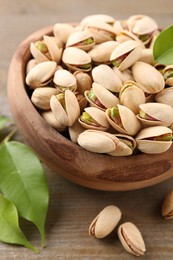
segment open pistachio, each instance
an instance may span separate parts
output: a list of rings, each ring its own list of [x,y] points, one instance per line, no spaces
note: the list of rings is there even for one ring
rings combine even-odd
[[[65,127],[66,126],[72,126],[78,118],[80,114],[80,109],[79,104],[75,95],[72,91],[68,90],[67,90],[63,93],[61,93],[55,96],[55,95],[52,96],[50,100],[50,106],[53,113],[56,119],[59,123],[61,125]]]
[[[56,87],[59,91],[63,92],[68,89],[74,92],[75,90],[76,92],[77,84],[76,79],[74,75],[69,72],[68,70],[62,69],[61,70],[57,70],[54,75],[53,82],[54,82]]]
[[[58,42],[55,37],[45,35],[43,38],[44,38],[44,41],[47,47],[52,61],[55,61],[58,65],[61,61],[62,50],[62,46],[61,42],[58,46]]]
[[[99,109],[95,107],[86,107],[83,112],[79,119],[79,123],[85,128],[89,129],[93,129],[102,131],[106,131],[109,127],[110,126],[107,120],[106,115],[104,112]]]
[[[163,126],[155,126],[151,127],[145,128],[140,131],[136,137],[137,147],[141,152],[151,154],[155,154],[162,153],[168,150],[170,147],[172,143],[172,131],[170,128]]]
[[[115,19],[111,16],[104,14],[93,14],[95,15],[90,15],[85,17],[85,18],[82,19],[80,24],[83,26],[84,26],[91,22],[95,21],[100,22],[104,22],[110,24],[110,25],[114,23]]]
[[[165,84],[169,86],[173,87],[173,65],[168,65],[170,66],[166,66],[163,70],[163,73],[165,81]]]
[[[112,156],[128,156],[132,154],[136,146],[136,142],[134,138],[128,135],[122,134],[115,134],[115,136],[119,139],[119,143],[117,145],[116,149],[113,151],[109,153],[108,154]]]
[[[143,256],[146,250],[144,241],[141,234],[139,230],[133,223],[129,222],[124,222],[126,223],[121,224],[118,229],[118,236],[125,250],[129,253],[138,256]]]
[[[166,219],[172,219],[173,217],[173,190],[171,190],[166,196],[163,202],[162,207],[162,216]]]
[[[111,152],[115,150],[119,141],[114,135],[102,131],[92,130],[86,130],[80,134],[77,141],[78,141],[78,144],[83,148],[91,152],[98,153],[107,153]]]
[[[140,86],[141,89],[143,89],[143,91],[150,94],[154,94],[159,92],[164,88],[165,84],[164,79],[161,73],[151,65],[144,62],[138,61],[132,67],[132,73],[135,80]]]
[[[90,90],[92,86],[92,80],[90,76],[86,73],[81,71],[75,71],[73,75],[74,75],[77,81],[77,91],[82,94],[85,94],[83,93],[87,90]]]
[[[124,70],[130,67],[137,61],[140,59],[142,51],[142,48],[140,44],[136,41],[133,40],[129,40],[122,43],[118,46],[116,48],[112,53],[110,59],[110,60],[114,66],[118,68],[120,70]]]
[[[26,81],[27,85],[28,85],[33,89],[47,85],[52,79],[56,70],[56,62],[52,61],[47,61],[40,63],[34,66],[29,72],[26,77]]]
[[[150,102],[151,103],[140,104],[139,106],[140,110],[138,115],[137,116],[140,121],[145,125],[153,126],[156,125],[170,126],[173,122],[173,109],[171,106],[164,104],[160,103]]]
[[[115,106],[118,104],[119,104],[119,99],[113,94],[108,90],[99,84],[94,82],[92,85],[92,87],[89,91],[85,91],[85,96],[88,101],[90,104],[90,105],[98,108],[104,111],[108,108]]]
[[[85,51],[89,51],[93,46],[95,44],[94,39],[92,35],[92,34],[85,30],[83,31],[76,31],[71,34],[70,35],[67,40],[66,47],[76,47],[80,49],[83,49]]]
[[[94,81],[99,84],[111,91],[114,92],[119,92],[121,88],[122,84],[122,82],[121,80],[108,65],[105,65],[103,64],[96,67],[92,70],[92,76]]]
[[[68,68],[72,70],[73,71],[86,71],[84,72],[90,71],[92,67],[91,66],[91,59],[90,55],[83,50],[80,49],[75,47],[67,47],[64,51],[63,53],[62,60]]]
[[[128,108],[124,106],[118,104],[118,105],[111,108],[108,108],[106,111],[106,115],[108,120],[112,127],[118,131],[120,133],[126,134],[129,135],[136,135],[139,130],[140,130],[141,126],[140,122],[139,121],[136,117],[134,113]]]
[[[96,217],[92,222],[89,228],[89,235],[94,236],[100,239],[105,237],[111,233],[114,230],[121,218],[122,213],[118,207],[113,205],[111,205],[106,207],[96,216]]]

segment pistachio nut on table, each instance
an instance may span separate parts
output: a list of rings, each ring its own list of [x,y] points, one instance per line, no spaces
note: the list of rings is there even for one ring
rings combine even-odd
[[[116,20],[112,17],[107,15],[93,15],[85,17],[79,24],[58,23],[53,26],[52,35],[43,35],[42,39],[31,43],[30,50],[32,57],[28,62],[26,68],[26,85],[32,91],[31,100],[42,116],[51,126],[61,133],[68,131],[70,140],[91,152],[107,154],[113,156],[124,156],[141,153],[155,154],[165,152],[171,147],[172,141],[173,117],[173,65],[165,66],[154,61],[153,52],[154,42],[160,32],[159,26],[154,19],[145,15],[134,15],[124,20]]]

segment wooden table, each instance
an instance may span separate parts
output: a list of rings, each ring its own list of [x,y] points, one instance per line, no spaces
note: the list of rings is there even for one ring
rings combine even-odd
[[[135,259],[125,252],[119,241],[115,232],[103,240],[99,240],[89,237],[88,232],[89,225],[98,212],[108,205],[113,204],[119,206],[122,211],[123,215],[121,222],[130,221],[136,224],[142,232],[146,245],[147,251],[144,259],[162,260],[173,259],[173,222],[164,220],[161,216],[161,208],[162,202],[166,194],[173,186],[173,178],[161,184],[146,189],[126,192],[107,192],[92,190],[75,185],[58,176],[58,174],[52,171],[45,166],[46,176],[47,174],[50,190],[50,204],[47,219],[47,244],[45,249],[41,249],[41,245],[40,237],[36,229],[28,223],[22,223],[22,227],[30,241],[41,250],[38,255],[22,247],[7,245],[0,242],[0,259],[5,260],[17,259],[22,260],[42,259],[46,260],[50,259],[67,260],[88,260]],[[13,53],[20,42],[30,33],[46,25],[50,25],[59,22],[64,22],[79,21],[86,15],[97,13],[104,13],[109,14],[117,18],[126,18],[133,14],[144,13],[153,16],[162,28],[173,23],[173,0],[167,0],[163,1],[159,0],[147,1],[125,0],[119,1],[109,0],[105,1],[97,0],[79,0],[75,1],[37,0],[33,1],[25,0],[0,0],[0,105],[0,113],[9,116],[10,112],[8,106],[6,92],[6,83],[9,63]],[[17,139],[22,141],[22,137],[19,133]]]

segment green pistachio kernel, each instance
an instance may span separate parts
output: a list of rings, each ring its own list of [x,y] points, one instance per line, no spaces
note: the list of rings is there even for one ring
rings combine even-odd
[[[112,61],[113,66],[118,67],[120,66],[121,60],[119,59]]]
[[[92,101],[94,102],[96,98],[96,96],[93,90],[94,89],[90,89],[89,93],[88,94],[88,98]]]
[[[83,122],[88,124],[95,123],[97,122],[86,112],[83,112],[80,118],[82,122],[83,120]]]
[[[142,118],[146,118],[147,114],[146,116],[146,113],[142,110],[139,111],[139,116]]]
[[[111,111],[111,117],[114,121],[115,118],[119,116],[119,111],[118,107],[112,107],[110,113]]]
[[[157,141],[171,141],[173,137],[171,133],[167,133],[169,134],[165,134],[158,136],[156,136],[155,139]]]
[[[46,53],[48,52],[48,49],[46,45],[43,41],[39,41],[35,42],[35,45],[37,49],[41,51],[41,52],[45,54]]]
[[[147,41],[150,37],[150,34],[143,34],[145,35],[141,35],[140,34],[139,39],[143,42]]]
[[[173,68],[172,70],[168,70],[164,75],[165,80],[169,78],[173,77]]]
[[[94,41],[95,40],[91,37],[89,38],[83,42],[85,43],[83,44],[87,45],[92,44]]]
[[[82,69],[90,69],[91,68],[91,64],[90,63],[88,64],[80,65],[79,68]]]
[[[64,109],[65,109],[65,94],[63,93],[59,93],[61,94],[56,95],[56,97],[59,101]]]

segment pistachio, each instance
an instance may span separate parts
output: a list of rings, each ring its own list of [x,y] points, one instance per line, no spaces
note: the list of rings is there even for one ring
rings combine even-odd
[[[61,39],[63,43],[67,43],[66,42],[70,34],[74,31],[74,27],[70,24],[66,23],[56,23],[53,27],[53,32],[55,36],[57,39]]]
[[[128,156],[132,154],[136,146],[136,142],[134,138],[128,135],[122,134],[115,134],[115,135],[119,140],[119,141],[115,150],[109,153],[108,154],[112,156]]]
[[[167,104],[168,105],[172,107],[173,109],[173,87],[168,87],[170,88],[165,88],[161,91],[155,96],[155,100],[159,103]]]
[[[90,76],[86,73],[81,71],[76,71],[74,74],[75,77],[77,81],[77,91],[82,94],[84,94],[84,93],[86,90],[90,90],[92,86],[92,80]]]
[[[81,49],[85,51],[89,51],[93,46],[95,44],[94,39],[92,35],[92,34],[85,30],[83,31],[75,31],[74,33],[70,34],[70,35],[67,40],[66,47],[76,47]]]
[[[89,233],[90,235],[100,239],[105,237],[111,233],[114,230],[121,218],[122,213],[118,207],[113,205],[111,205],[106,207],[96,216],[96,217],[92,222],[89,228]]]
[[[96,15],[85,16],[87,17],[83,18],[80,24],[83,26],[88,24],[89,23],[93,21],[104,22],[109,24],[113,24],[115,20],[113,17],[105,14],[94,14]]]
[[[166,85],[173,87],[173,65],[168,65],[170,66],[166,66],[163,70],[163,73]]]
[[[162,207],[162,216],[166,219],[172,219],[173,217],[173,190],[171,190],[166,196],[163,202]]]
[[[63,92],[68,89],[74,92],[76,90],[77,86],[77,84],[75,76],[71,74],[68,70],[60,69],[62,70],[57,70],[54,75],[53,82],[54,82],[56,87],[59,91]]]
[[[121,224],[118,229],[118,235],[121,242],[124,248],[128,253],[138,256],[144,255],[144,254],[146,250],[144,241],[141,234],[139,230],[133,223],[129,222],[124,222],[126,223]]]
[[[47,123],[54,128],[59,132],[61,132],[65,131],[66,127],[65,127],[60,124],[59,123],[56,119],[52,111],[50,110],[46,111],[45,111],[41,113],[42,116]]]

